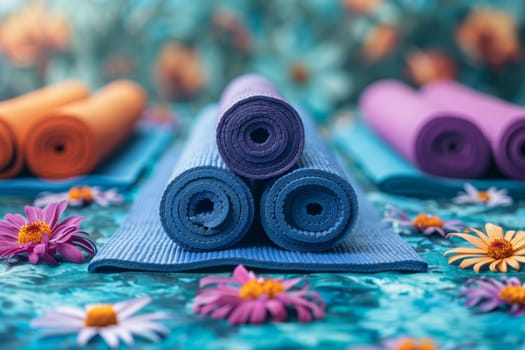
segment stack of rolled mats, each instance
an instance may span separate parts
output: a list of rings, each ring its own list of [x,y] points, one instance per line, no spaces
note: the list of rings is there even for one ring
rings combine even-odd
[[[371,272],[388,270],[423,271],[427,266],[408,245],[383,223],[362,192],[348,176],[323,141],[307,112],[295,108],[283,98],[272,84],[263,77],[249,74],[236,78],[224,90],[219,104],[206,107],[200,114],[182,151],[170,150],[158,165],[153,175],[141,190],[127,219],[92,261],[88,270],[99,271],[109,268],[173,271],[242,263],[251,266],[274,269],[323,271],[328,270]]]
[[[10,100],[0,102],[0,180],[17,176],[26,168],[35,176],[47,179],[63,179],[87,174],[125,143],[132,133],[136,122],[144,108],[146,100],[146,94],[140,86],[130,81],[118,81],[111,83],[92,96],[84,84],[74,81],[67,81],[46,87]]]
[[[358,123],[353,130],[345,135],[340,133],[337,139],[338,145],[347,150],[382,189],[391,193],[421,196],[454,196],[468,181],[482,190],[494,186],[510,189],[515,197],[525,197],[525,146],[525,109],[451,81],[441,81],[429,83],[418,91],[398,81],[385,80],[372,83],[362,94],[359,101],[359,109],[365,123]]]

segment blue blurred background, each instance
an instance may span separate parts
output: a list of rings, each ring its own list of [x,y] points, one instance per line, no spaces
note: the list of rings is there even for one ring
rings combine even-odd
[[[221,1],[201,0],[49,0],[45,1],[1,0],[0,8],[0,99],[6,99],[49,83],[67,78],[79,78],[95,88],[117,78],[131,78],[143,84],[149,92],[151,104],[162,106],[175,101],[187,103],[195,108],[218,99],[222,88],[236,75],[246,72],[261,72],[275,83],[286,97],[307,107],[320,123],[326,123],[340,108],[352,105],[363,88],[373,80],[386,77],[402,79],[417,86],[436,79],[456,79],[487,92],[521,103],[525,102],[524,68],[522,47],[524,2],[512,0],[477,1],[463,0],[230,0]]]

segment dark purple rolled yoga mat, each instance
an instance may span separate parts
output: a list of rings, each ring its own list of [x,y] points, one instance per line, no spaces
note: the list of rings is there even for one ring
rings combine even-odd
[[[304,146],[304,130],[301,118],[295,109],[284,99],[270,82],[263,77],[252,74],[247,74],[234,79],[225,89],[220,100],[216,137],[219,153],[231,170],[241,176],[253,179],[267,179],[284,173],[296,164],[302,154]]]
[[[495,161],[501,172],[506,176],[520,180],[525,180],[525,108],[509,103],[497,98],[476,91],[452,81],[443,81],[429,84],[421,90],[421,96],[433,103],[438,103],[451,110],[463,111],[470,114],[476,119],[476,123],[484,134],[491,146]]]
[[[400,82],[392,80],[384,80],[375,83],[366,88],[359,99],[359,106],[365,120],[372,129],[406,159],[426,173],[444,177],[463,178],[479,178],[487,172],[491,164],[492,155],[489,144],[478,127],[474,124],[470,115],[460,112],[441,108],[423,99],[415,90]]]

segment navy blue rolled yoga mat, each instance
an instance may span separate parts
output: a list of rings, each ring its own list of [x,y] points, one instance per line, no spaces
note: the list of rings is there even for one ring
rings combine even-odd
[[[254,220],[254,200],[250,189],[246,182],[229,170],[219,155],[215,141],[215,129],[216,107],[209,107],[203,111],[202,116],[195,126],[177,163],[160,202],[160,216],[162,224],[166,232],[171,239],[184,247],[197,250],[211,250],[229,247],[239,242],[248,231]]]
[[[346,176],[335,158],[322,139],[311,117],[305,111],[300,111],[305,130],[305,147],[301,158],[294,168],[288,173],[277,179],[268,182],[265,186],[261,200],[260,209],[261,221],[265,231],[272,241],[283,248],[300,251],[323,251],[333,247],[346,238],[354,226],[358,212],[358,204],[355,193]]]
[[[409,245],[384,222],[363,193],[351,179],[349,179],[356,192],[359,203],[359,215],[354,229],[342,242],[332,249],[321,252],[301,252],[282,249],[274,244],[254,225],[241,242],[234,247],[211,251],[197,251],[187,249],[169,239],[163,229],[159,216],[158,205],[177,158],[177,149],[170,149],[165,156],[157,165],[152,177],[144,183],[127,217],[118,229],[101,248],[88,267],[89,272],[102,272],[116,269],[158,271],[185,271],[211,267],[243,264],[250,267],[291,271],[330,271],[363,272],[398,271],[413,272],[426,271],[427,265]]]
[[[267,179],[284,173],[294,166],[301,155],[304,145],[304,132],[302,122],[296,110],[282,97],[271,83],[263,77],[251,73],[234,79],[226,88],[221,97],[217,125],[216,139],[221,156],[232,171],[242,176],[253,179]]]

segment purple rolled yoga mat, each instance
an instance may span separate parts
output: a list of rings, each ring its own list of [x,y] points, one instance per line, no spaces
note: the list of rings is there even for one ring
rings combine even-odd
[[[277,176],[286,172],[296,164],[302,154],[304,146],[304,128],[300,117],[296,110],[282,97],[271,83],[263,77],[252,74],[247,74],[234,79],[225,89],[220,100],[216,138],[219,152],[222,158],[232,171],[241,176],[253,179],[266,179]]]
[[[476,119],[476,123],[488,140],[493,152],[495,161],[501,172],[506,176],[520,180],[525,180],[525,108],[509,103],[497,98],[478,92],[452,81],[443,81],[429,84],[421,90],[421,96],[433,103],[438,103],[448,109],[468,113]]]
[[[406,159],[426,173],[444,177],[463,178],[479,178],[487,172],[491,164],[491,152],[490,147],[479,128],[472,122],[472,118],[467,114],[438,107],[420,97],[418,93],[408,86],[400,82],[392,80],[384,80],[375,83],[366,88],[359,99],[359,106],[365,120],[372,129]]]

